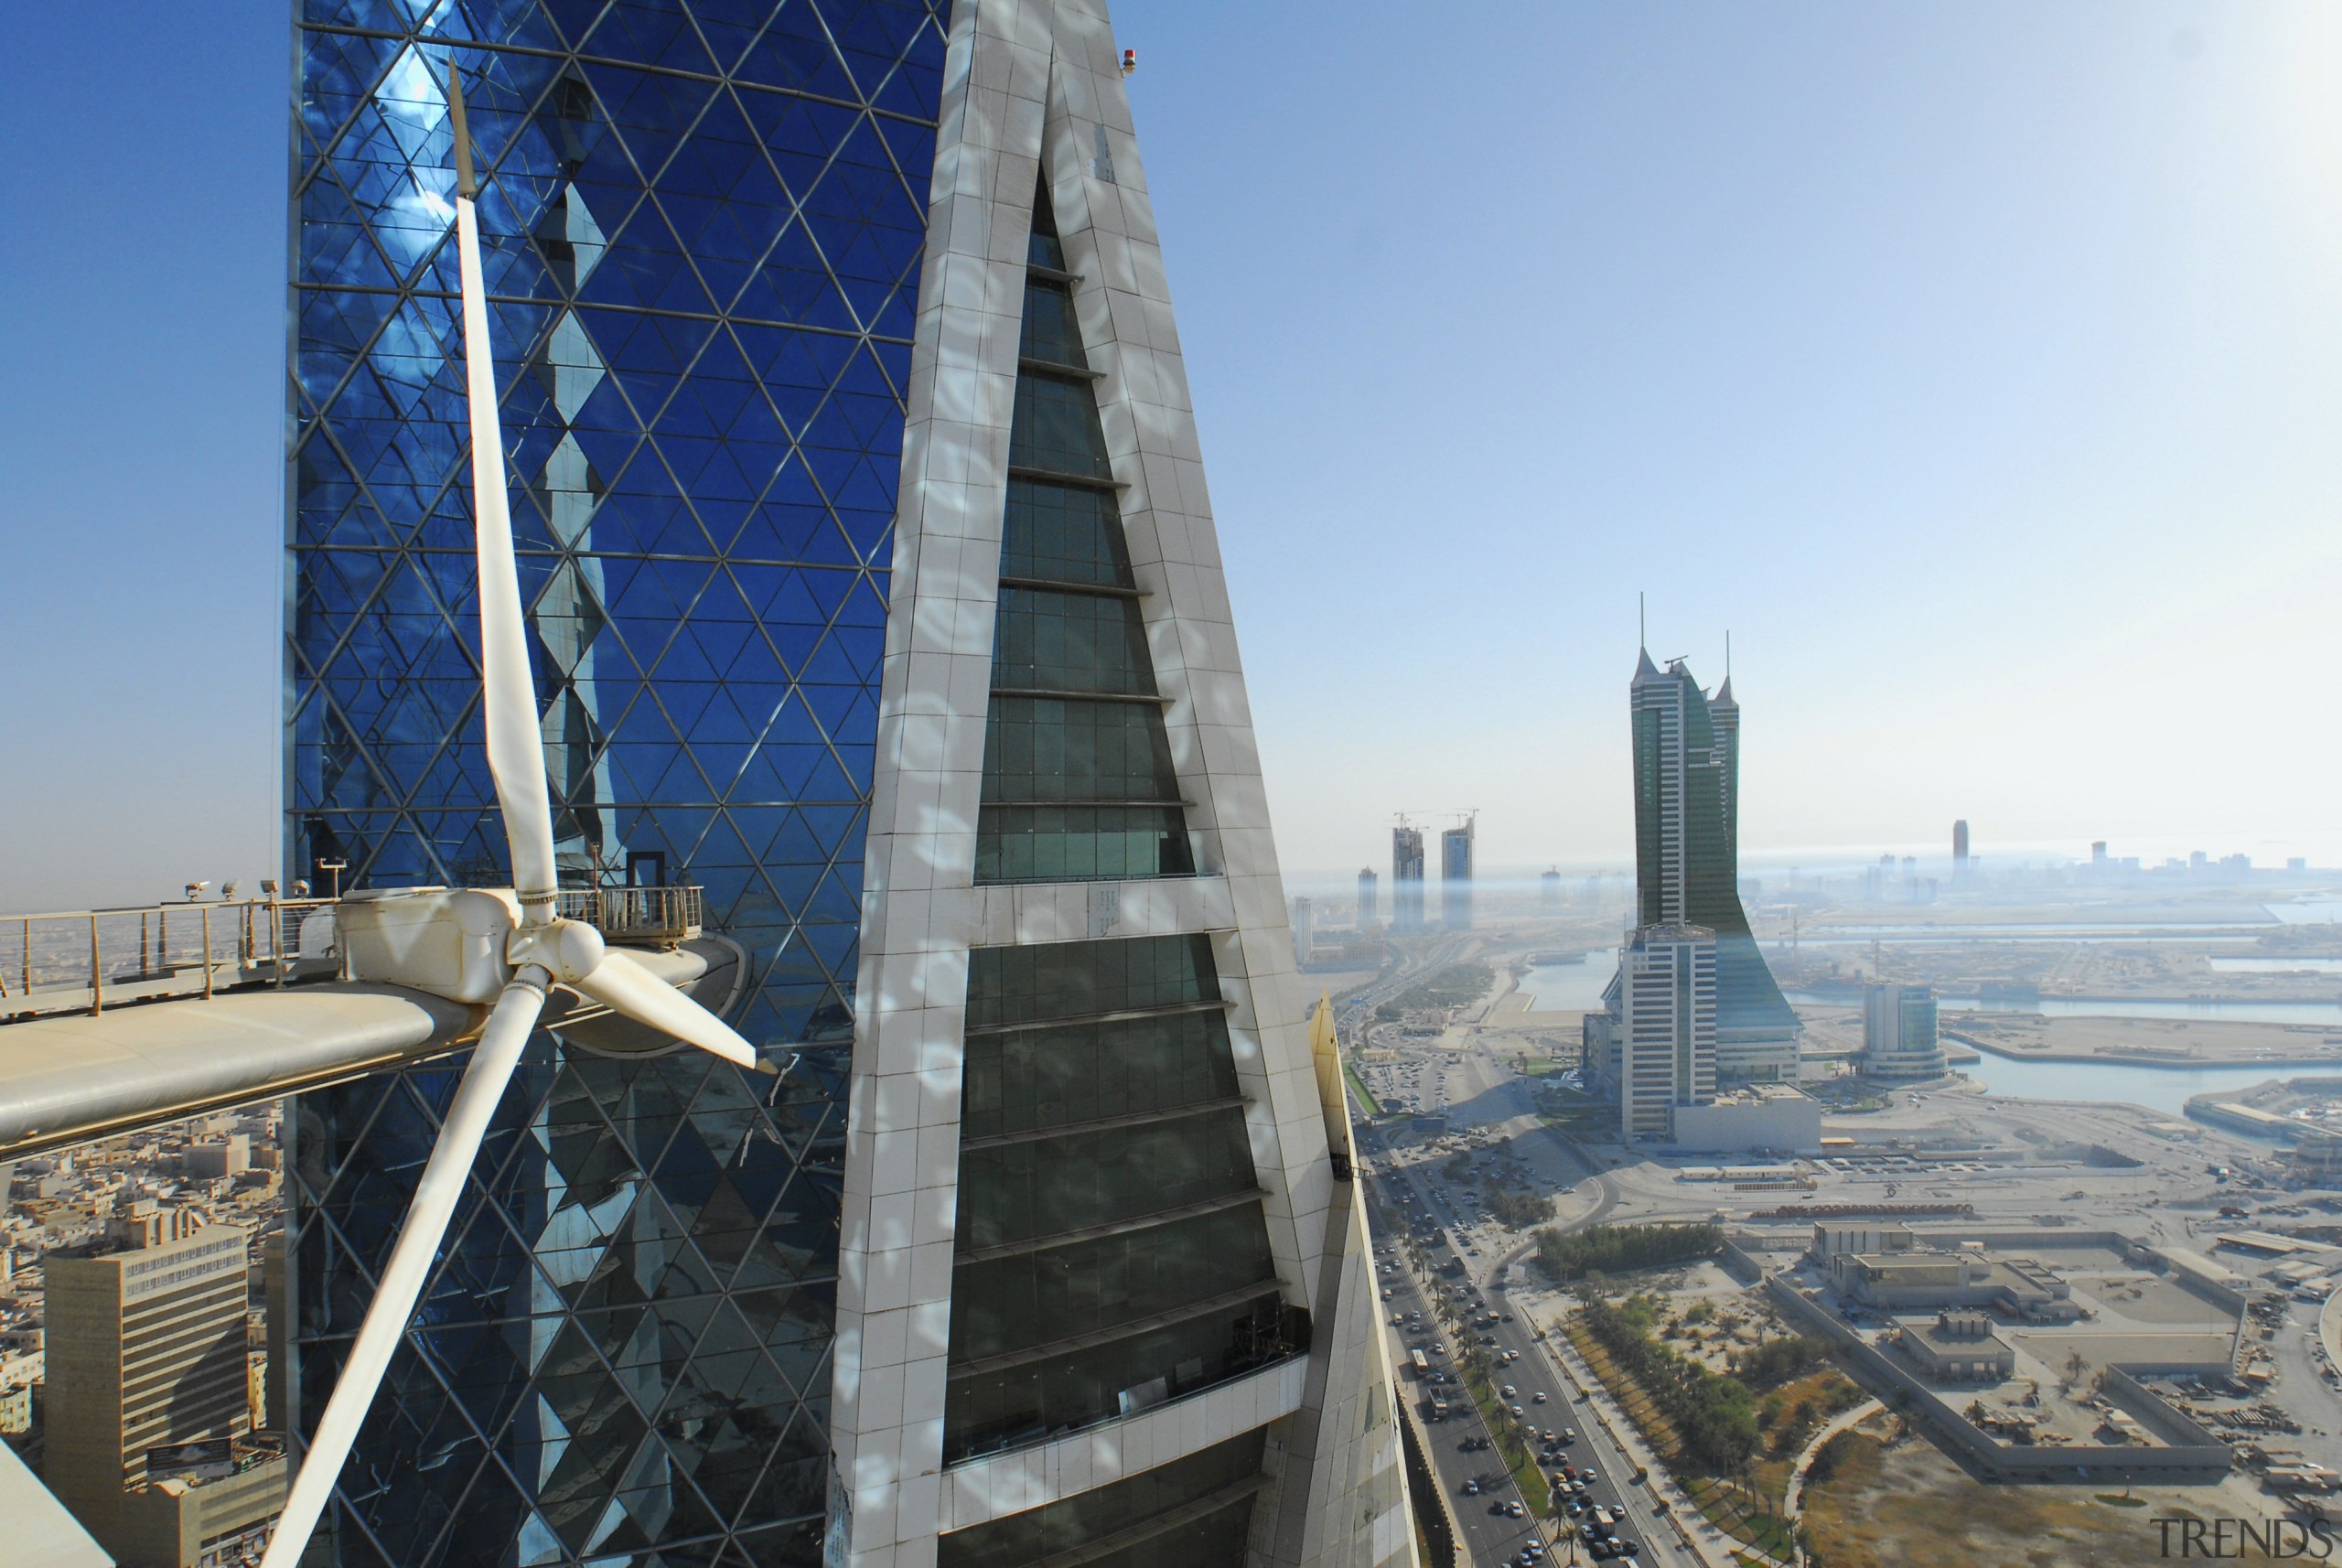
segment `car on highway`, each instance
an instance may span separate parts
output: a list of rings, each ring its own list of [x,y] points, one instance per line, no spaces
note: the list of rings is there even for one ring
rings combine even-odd
[[[1501,1393],[1508,1400],[1514,1398],[1517,1392],[1515,1385],[1508,1383],[1501,1386]]]
[[[1532,1392],[1531,1402],[1541,1405],[1547,1402],[1548,1396],[1542,1390]]]
[[[1509,1516],[1515,1519],[1524,1518],[1526,1512],[1524,1505],[1517,1500],[1509,1504],[1506,1510]]]
[[[1464,1488],[1465,1496],[1478,1496],[1481,1490],[1480,1481],[1476,1477],[1466,1479]]]

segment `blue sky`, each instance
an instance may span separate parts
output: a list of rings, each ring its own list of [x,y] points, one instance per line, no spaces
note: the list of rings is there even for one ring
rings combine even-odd
[[[2342,859],[2331,724],[2342,534],[2342,14],[2319,5],[1249,5],[1121,0],[1117,31],[1142,57],[1131,89],[1174,286],[1285,865],[1297,873],[1384,861],[1391,812],[1477,805],[1489,865],[1621,863],[1628,852],[1624,706],[1638,589],[1650,594],[1651,648],[1715,680],[1728,626],[1747,730],[1743,840],[1752,854],[1815,858],[1832,846],[1933,845],[1965,814],[1980,848],[2180,845]],[[102,35],[48,6],[16,18],[16,58],[39,61],[0,102],[11,171],[0,324],[0,907],[151,896],[191,876],[258,875],[272,854],[276,782],[286,15],[282,4],[129,5]]]

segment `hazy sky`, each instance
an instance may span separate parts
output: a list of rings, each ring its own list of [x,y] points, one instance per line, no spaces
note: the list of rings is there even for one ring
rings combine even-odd
[[[1753,854],[1939,842],[1964,814],[1980,848],[2183,845],[2342,860],[2342,739],[2329,721],[2342,542],[2342,12],[2326,4],[1673,5],[1282,5],[1121,0],[1117,30],[1142,56],[1131,90],[1170,267],[1285,865],[1296,872],[1386,863],[1391,813],[1479,806],[1484,864],[1622,863],[1629,852],[1624,706],[1638,589],[1649,591],[1651,650],[1718,680],[1727,626],[1746,721],[1743,843]],[[0,98],[11,221],[0,255],[0,907],[60,906],[263,870],[275,843],[287,15],[280,0],[124,5],[102,35],[55,6],[15,17],[16,58],[40,61]]]

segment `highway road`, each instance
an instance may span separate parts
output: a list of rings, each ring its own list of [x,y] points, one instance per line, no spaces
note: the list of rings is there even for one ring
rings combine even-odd
[[[1617,1533],[1638,1546],[1638,1564],[1701,1568],[1654,1511],[1648,1490],[1633,1483],[1634,1466],[1591,1411],[1570,1394],[1570,1381],[1526,1319],[1502,1320],[1507,1305],[1500,1289],[1469,1289],[1466,1311],[1499,1314],[1498,1321],[1467,1327],[1495,1359],[1514,1352],[1494,1380],[1515,1385],[1524,1422],[1543,1429],[1577,1432],[1579,1441],[1556,1451],[1548,1474],[1564,1462],[1595,1470],[1584,1501],[1626,1511],[1629,1523]],[[1466,1450],[1466,1441],[1494,1439],[1460,1384],[1427,1389],[1402,1373],[1402,1392],[1426,1403],[1434,1391],[1450,1400],[1450,1420],[1426,1426],[1432,1458],[1475,1568],[1517,1563],[1530,1541],[1552,1542],[1551,1563],[1588,1561],[1583,1542],[1568,1543],[1570,1516],[1542,1522],[1509,1518],[1508,1505],[1522,1500],[1494,1446]],[[1427,1209],[1445,1242],[1425,1249],[1431,1268],[1454,1255],[1476,1276],[1494,1265],[1498,1250],[1518,1244],[1518,1236],[1466,1223],[1474,1218],[1441,1175],[1426,1164],[1391,1172],[1379,1135],[1367,1134],[1370,1177],[1388,1211]],[[1456,1372],[1460,1349],[1439,1323],[1430,1292],[1466,1286],[1470,1281],[1412,1270],[1400,1238],[1378,1234],[1377,1242],[1392,1250],[1377,1260],[1379,1277],[1391,1297],[1382,1304],[1396,1365],[1409,1366],[1413,1347],[1437,1347],[1431,1359],[1434,1371]],[[1388,1319],[1421,1312],[1421,1328],[1390,1326]],[[1575,1223],[1591,1223],[1608,1207],[1599,1203]],[[1466,1495],[1466,1483],[1478,1480],[1481,1495]]]

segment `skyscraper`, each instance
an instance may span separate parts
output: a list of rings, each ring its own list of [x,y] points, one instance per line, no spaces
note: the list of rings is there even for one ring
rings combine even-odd
[[[1313,904],[1310,898],[1304,897],[1293,900],[1292,929],[1296,967],[1305,969],[1308,966],[1315,945]]]
[[[1712,698],[1705,695],[1681,660],[1660,671],[1644,652],[1630,686],[1637,843],[1637,927],[1693,925],[1713,931],[1715,945],[1717,1077],[1722,1083],[1796,1081],[1800,1024],[1773,979],[1752,935],[1737,889],[1737,783],[1740,713],[1728,679]]]
[[[1672,1139],[1676,1109],[1713,1100],[1716,1089],[1719,1050],[1717,946],[1713,931],[1675,924],[1643,927],[1632,932],[1621,952],[1617,1033],[1621,1133],[1628,1139]]]
[[[157,1245],[77,1257],[53,1256],[45,1263],[46,1482],[98,1541],[120,1560],[143,1563],[194,1562],[182,1542],[216,1548],[259,1537],[282,1504],[287,1478],[285,1459],[236,1452],[252,1429],[246,1360],[247,1232],[235,1225],[212,1225]],[[191,1477],[199,1485],[166,1487],[156,1483]]]
[[[1873,1077],[1894,1079],[1932,1079],[1943,1076],[1947,1069],[1939,1033],[1938,1000],[1930,987],[1873,983],[1865,993],[1863,1071]]]
[[[1472,925],[1474,858],[1476,819],[1468,817],[1463,824],[1442,832],[1441,840],[1443,922],[1449,930],[1467,929]]]
[[[1424,928],[1424,891],[1425,853],[1422,831],[1402,824],[1393,829],[1392,873],[1393,931],[1398,932],[1418,932]]]
[[[1970,865],[1969,824],[1965,819],[1955,821],[1952,830],[1952,865],[1955,876],[1964,874]]]
[[[1356,926],[1362,934],[1367,931],[1376,923],[1378,917],[1378,875],[1370,866],[1360,869],[1358,877],[1357,914]]]
[[[1562,907],[1561,875],[1557,869],[1550,869],[1540,877],[1540,907],[1545,908],[1556,908]]]
[[[1413,1556],[1356,1201],[1316,1092],[1252,732],[1195,428],[1116,49],[1101,8],[1067,0],[767,0],[580,8],[525,0],[381,15],[306,0],[300,14],[286,766],[289,861],[348,860],[345,886],[498,880],[504,852],[478,741],[460,365],[448,238],[446,60],[462,68],[472,116],[523,592],[530,607],[564,886],[664,886],[746,955],[734,1023],[786,1070],[777,1082],[690,1055],[543,1034],[531,1046],[324,1532],[339,1564],[673,1561],[982,1564],[1080,1550],[1103,1565],[1175,1554],[1368,1567]],[[454,1080],[437,1063],[303,1097],[289,1165],[298,1425],[315,1421]]]

